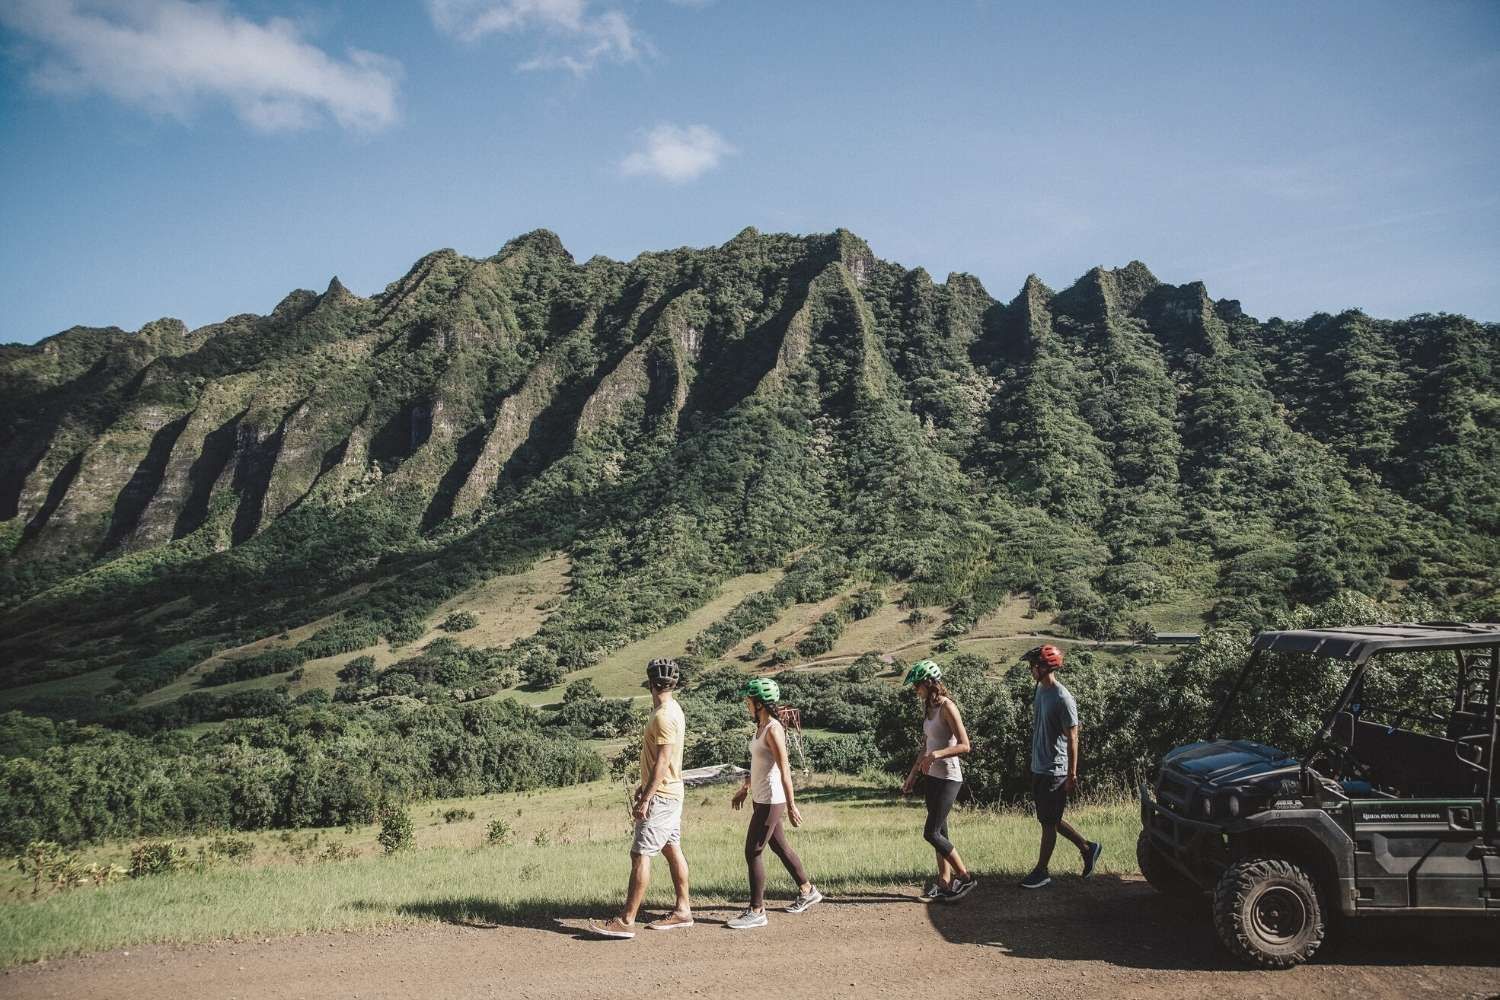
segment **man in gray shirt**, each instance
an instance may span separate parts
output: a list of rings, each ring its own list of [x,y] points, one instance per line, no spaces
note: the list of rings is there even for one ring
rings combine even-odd
[[[1057,646],[1049,644],[1032,649],[1024,657],[1037,684],[1035,691],[1031,764],[1033,794],[1037,817],[1043,828],[1039,857],[1036,868],[1019,884],[1026,889],[1039,889],[1051,883],[1048,867],[1059,832],[1079,849],[1083,863],[1083,878],[1092,875],[1103,849],[1102,844],[1087,840],[1063,818],[1068,795],[1076,791],[1079,760],[1079,722],[1076,701],[1056,677],[1056,671],[1062,666],[1063,654]]]

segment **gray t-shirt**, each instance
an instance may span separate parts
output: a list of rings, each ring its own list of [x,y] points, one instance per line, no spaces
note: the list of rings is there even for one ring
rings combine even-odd
[[[1068,759],[1067,730],[1079,724],[1076,702],[1070,692],[1059,682],[1052,686],[1037,684],[1035,689],[1031,769],[1034,774],[1062,776],[1067,774]]]

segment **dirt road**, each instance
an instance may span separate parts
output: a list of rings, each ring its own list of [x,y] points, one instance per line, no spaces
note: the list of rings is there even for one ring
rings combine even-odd
[[[1203,910],[1169,902],[1136,880],[1101,877],[1087,884],[1071,878],[1032,894],[993,880],[957,906],[924,905],[901,893],[834,898],[799,918],[775,912],[767,929],[732,933],[721,925],[732,913],[724,908],[700,911],[696,928],[668,934],[645,934],[631,942],[581,939],[582,914],[535,917],[528,926],[474,920],[377,934],[330,934],[264,941],[148,947],[26,967],[0,975],[0,997],[143,1000],[184,997],[224,1000],[372,998],[837,997],[1202,997],[1453,997],[1500,997],[1500,921],[1446,922],[1419,934],[1411,923],[1365,921],[1312,965],[1281,974],[1233,968],[1219,949]],[[445,906],[434,901],[428,911],[442,918]]]

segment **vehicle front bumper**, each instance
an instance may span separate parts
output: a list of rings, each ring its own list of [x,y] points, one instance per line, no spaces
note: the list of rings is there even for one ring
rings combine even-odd
[[[1223,827],[1213,822],[1189,819],[1156,800],[1149,785],[1143,783],[1140,787],[1142,829],[1163,858],[1204,889],[1212,889],[1229,860],[1228,844]]]

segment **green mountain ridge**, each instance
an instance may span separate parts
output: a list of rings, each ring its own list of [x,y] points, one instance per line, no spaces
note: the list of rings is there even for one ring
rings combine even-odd
[[[564,549],[574,561],[569,595],[538,633],[508,648],[495,669],[573,670],[700,607],[727,576],[803,561],[840,580],[901,581],[914,604],[947,606],[959,627],[1012,593],[1027,594],[1082,636],[1119,635],[1141,608],[1172,599],[1197,600],[1219,618],[1258,621],[1345,590],[1415,596],[1451,613],[1495,617],[1500,520],[1500,327],[1446,314],[1379,321],[1356,311],[1261,323],[1199,284],[1163,285],[1142,262],[1092,271],[1058,292],[1031,275],[1011,302],[997,301],[970,275],[931,276],[881,260],[855,235],[767,236],[748,228],[723,245],[577,263],[552,232],[528,232],[482,260],[440,249],[368,299],[331,280],[325,292],[293,291],[268,316],[242,315],[194,331],[166,318],[137,332],[76,327],[31,346],[0,346],[0,687],[111,670],[113,706],[163,685],[214,651],[338,613],[344,647],[394,633],[462,587]],[[83,711],[76,701],[37,706],[60,716]]]

